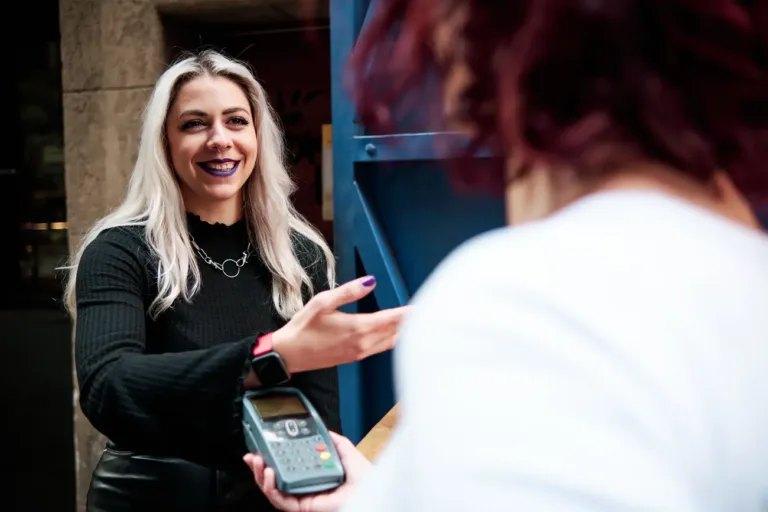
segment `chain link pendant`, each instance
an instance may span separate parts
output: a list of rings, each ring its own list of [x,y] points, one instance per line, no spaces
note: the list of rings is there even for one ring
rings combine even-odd
[[[242,267],[236,260],[232,259],[228,259],[223,261],[220,265],[220,269],[223,274],[227,277],[232,279],[236,278],[239,274]],[[227,271],[225,266],[228,262],[232,262],[235,266],[235,270],[234,274],[229,274]],[[244,259],[243,264],[246,263]]]
[[[251,253],[251,247],[250,242],[240,258],[236,260],[229,258],[220,263],[213,260],[207,254],[196,242],[190,233],[190,239],[192,244],[203,261],[207,264],[217,269],[228,278],[233,279],[239,275],[242,267],[246,264]],[[226,270],[225,265],[230,262],[235,265],[235,269],[232,274]]]

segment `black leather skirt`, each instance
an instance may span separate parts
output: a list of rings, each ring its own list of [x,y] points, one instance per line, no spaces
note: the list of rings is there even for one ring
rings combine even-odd
[[[242,470],[223,471],[212,469],[179,459],[147,456],[117,449],[109,442],[93,474],[87,498],[86,512],[156,512],[271,512],[275,511],[254,483],[252,474],[243,462]]]

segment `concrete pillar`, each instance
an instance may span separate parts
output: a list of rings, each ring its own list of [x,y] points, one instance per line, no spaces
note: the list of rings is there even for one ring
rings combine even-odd
[[[164,49],[162,28],[158,14],[150,0],[60,0],[60,14],[65,160],[69,237],[70,247],[74,247],[91,224],[118,203],[126,186],[137,152],[141,113],[153,85],[162,70]],[[77,511],[84,511],[86,494],[93,469],[103,447],[104,438],[93,429],[76,404],[74,421],[77,489]],[[78,390],[75,384],[74,399],[77,405]]]

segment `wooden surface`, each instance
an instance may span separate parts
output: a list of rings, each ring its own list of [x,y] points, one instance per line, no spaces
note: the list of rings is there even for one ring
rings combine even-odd
[[[398,416],[398,405],[396,404],[371,430],[360,442],[357,446],[358,448],[368,460],[374,460],[390,438],[392,432],[396,425]]]

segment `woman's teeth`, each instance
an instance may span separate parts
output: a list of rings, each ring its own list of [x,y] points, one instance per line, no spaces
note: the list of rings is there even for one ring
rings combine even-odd
[[[232,162],[201,162],[197,164],[207,173],[212,175],[225,177],[235,173],[239,165],[240,161],[234,161]]]
[[[230,170],[235,166],[235,162],[230,162],[228,163],[222,163],[224,164],[216,163],[206,163],[205,165],[215,170],[223,171]]]

